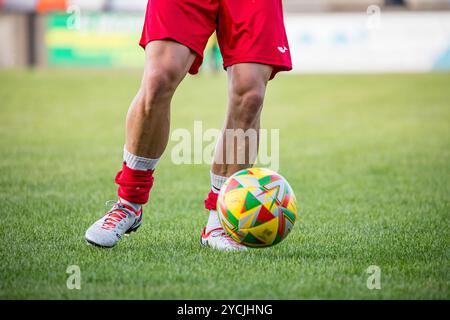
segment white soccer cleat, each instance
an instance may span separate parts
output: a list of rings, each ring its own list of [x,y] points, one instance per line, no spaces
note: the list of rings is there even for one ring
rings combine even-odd
[[[209,247],[216,250],[223,251],[244,251],[248,249],[247,247],[236,242],[226,233],[224,229],[220,227],[221,228],[216,228],[206,233],[206,228],[203,229],[201,235],[200,242],[202,246]]]
[[[102,218],[98,220],[86,231],[85,238],[88,243],[100,247],[114,247],[123,235],[136,231],[140,227],[142,220],[142,207],[139,211],[135,211],[132,207],[120,202],[116,202],[113,206],[110,211],[105,214]]]

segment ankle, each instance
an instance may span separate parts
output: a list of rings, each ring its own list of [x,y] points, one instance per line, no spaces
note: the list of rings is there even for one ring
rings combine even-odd
[[[139,212],[141,210],[142,206],[142,204],[140,204],[128,201],[124,199],[119,197],[118,201],[121,203],[122,203],[131,207],[135,212]]]
[[[210,212],[208,220],[206,227],[206,233],[210,232],[212,230],[221,228],[219,229],[222,229],[223,228],[220,222],[217,211],[213,210],[210,210]]]

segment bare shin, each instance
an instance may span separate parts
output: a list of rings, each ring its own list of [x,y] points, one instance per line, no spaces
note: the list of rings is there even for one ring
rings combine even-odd
[[[226,119],[222,133],[217,145],[213,164],[211,169],[214,174],[227,177],[240,170],[252,166],[256,159],[259,141],[260,118],[267,84],[272,71],[272,67],[265,65],[253,63],[243,63],[234,65],[228,68],[228,84],[229,104]]]

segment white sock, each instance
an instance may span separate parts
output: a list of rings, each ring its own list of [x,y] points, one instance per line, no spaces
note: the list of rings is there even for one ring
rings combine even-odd
[[[222,226],[219,219],[218,214],[216,210],[210,210],[210,213],[206,227],[206,232],[208,232],[214,229],[221,228],[222,228]],[[215,174],[211,172],[211,190],[215,193],[219,193],[221,188],[227,179],[227,177],[216,175]]]
[[[135,170],[139,170],[143,171],[154,170],[159,160],[159,158],[155,159],[147,158],[135,155],[127,151],[126,146],[124,146],[123,155],[123,160],[128,168]]]
[[[211,179],[211,190],[215,193],[219,193],[220,191],[220,190],[227,179],[227,177],[217,175],[211,172],[210,171]]]
[[[210,231],[218,228],[222,228],[218,215],[218,212],[214,210],[210,210],[210,212],[208,220],[206,227],[206,233],[210,232]]]
[[[159,159],[154,159],[137,156],[129,152],[124,145],[123,156],[123,160],[126,166],[131,169],[136,170],[146,171],[150,170],[154,170]],[[136,211],[140,210],[142,206],[141,204],[134,203],[121,198],[119,198],[119,201],[128,205],[132,207]]]

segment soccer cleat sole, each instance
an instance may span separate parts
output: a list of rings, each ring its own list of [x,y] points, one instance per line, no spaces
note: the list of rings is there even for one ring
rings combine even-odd
[[[133,227],[129,229],[125,232],[125,234],[129,234],[137,231],[141,226],[141,224],[140,224],[135,227]]]
[[[109,248],[113,248],[115,246],[104,246],[96,243],[86,238],[85,239],[86,243],[89,245],[91,245],[95,247],[109,249]]]
[[[87,244],[100,248],[112,248],[117,244],[115,244],[112,246],[107,246],[101,245],[85,237],[85,242],[86,240]],[[135,227],[133,227],[129,229],[124,233],[126,234],[130,234],[137,231],[141,226],[141,224],[140,224]]]

